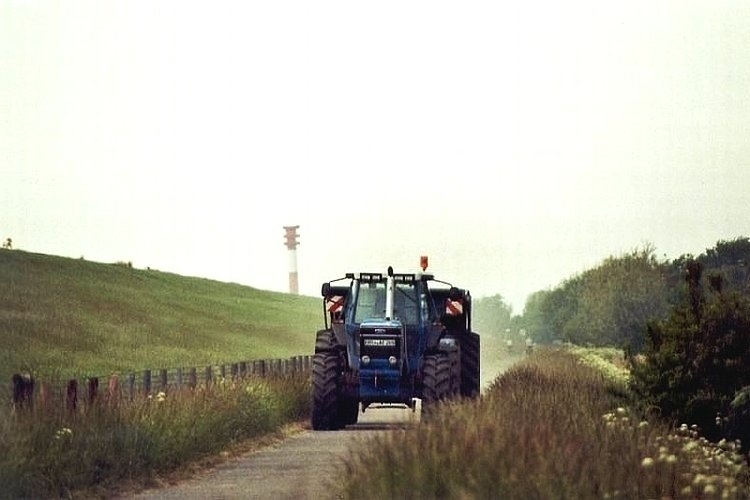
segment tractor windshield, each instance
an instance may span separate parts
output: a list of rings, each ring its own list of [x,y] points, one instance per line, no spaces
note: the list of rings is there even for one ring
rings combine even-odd
[[[360,286],[355,315],[355,324],[367,319],[381,319],[385,317],[386,301],[386,283],[364,283]],[[395,288],[394,303],[394,316],[405,324],[414,325],[419,323],[419,312],[416,291],[413,283],[397,283]]]

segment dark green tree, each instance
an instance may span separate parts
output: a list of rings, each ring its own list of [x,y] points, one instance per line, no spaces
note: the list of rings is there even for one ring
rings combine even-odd
[[[657,410],[659,414],[674,423],[696,424],[710,440],[731,434],[721,420],[717,421],[717,415],[728,416],[732,411],[731,403],[743,388],[750,385],[750,302],[747,297],[734,292],[728,293],[723,290],[722,279],[705,279],[701,262],[694,260],[687,262],[685,273],[686,292],[684,303],[674,308],[668,319],[649,323],[646,346],[643,357],[631,357],[632,387],[646,408]]]

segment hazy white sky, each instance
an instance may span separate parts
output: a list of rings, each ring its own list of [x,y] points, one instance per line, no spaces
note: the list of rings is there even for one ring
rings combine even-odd
[[[750,6],[746,1],[516,2],[272,2],[0,1],[0,238],[12,237],[17,249],[107,262],[132,260],[133,265],[287,291],[288,261],[282,225],[301,225],[298,258],[301,293],[317,295],[321,283],[351,271],[414,270],[421,254],[429,254],[433,273],[480,296],[501,293],[520,314],[527,294],[553,286],[607,258],[650,243],[666,258],[701,252],[721,239],[750,235]]]

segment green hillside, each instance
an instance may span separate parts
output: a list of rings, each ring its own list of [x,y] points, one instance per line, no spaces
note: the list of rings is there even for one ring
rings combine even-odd
[[[134,269],[122,264],[105,264],[4,249],[0,254],[0,379],[8,381],[12,373],[26,369],[43,376],[60,376],[105,375],[132,370],[200,366],[246,360],[283,357],[309,353],[314,343],[314,333],[322,323],[320,299],[259,290],[245,286],[177,275],[158,271]]]

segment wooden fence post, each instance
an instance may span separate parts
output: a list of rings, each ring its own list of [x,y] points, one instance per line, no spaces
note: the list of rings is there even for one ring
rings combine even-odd
[[[168,372],[166,369],[162,369],[161,371],[160,369],[160,385],[161,391],[165,392],[166,393],[167,392],[168,382]]]
[[[247,362],[243,361],[239,363],[239,378],[243,378],[247,376]]]
[[[176,373],[176,383],[177,389],[178,391],[182,389],[183,379],[183,373],[182,368],[177,368]]]
[[[206,386],[208,387],[211,383],[212,379],[212,371],[213,371],[211,366],[207,366],[205,369],[205,378],[204,376]]]
[[[98,377],[92,377],[88,379],[87,386],[87,400],[89,405],[93,405],[96,401],[98,396],[99,381]]]
[[[189,388],[193,390],[196,389],[197,385],[197,368],[193,367],[189,369],[189,375],[188,382]]]
[[[126,375],[126,389],[129,400],[133,400],[135,396],[135,373],[131,372]]]
[[[18,408],[31,408],[33,405],[34,385],[35,383],[30,374],[15,374],[12,376],[13,394],[13,403]]]
[[[127,385],[128,395],[130,400],[133,400],[135,396],[135,377],[136,379],[135,373],[132,372],[127,375]]]
[[[238,363],[235,363],[231,364],[231,375],[232,379],[237,379],[239,376],[239,365]]]
[[[78,393],[78,383],[76,379],[70,379],[67,384],[66,393],[66,407],[68,411],[73,412],[77,409]]]
[[[143,378],[144,394],[146,395],[150,394],[151,390],[151,371],[149,370],[144,370],[143,374]]]

